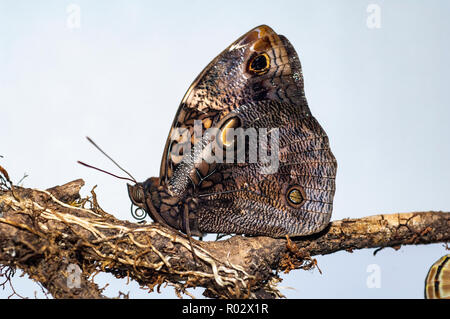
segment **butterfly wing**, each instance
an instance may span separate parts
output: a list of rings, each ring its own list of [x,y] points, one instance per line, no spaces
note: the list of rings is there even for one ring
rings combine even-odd
[[[450,254],[447,254],[434,263],[429,270],[425,282],[425,299],[450,299]]]
[[[176,114],[165,148],[160,171],[160,183],[172,196],[180,198],[193,198],[197,204],[193,213],[198,220],[199,229],[206,232],[260,234],[273,236],[294,235],[304,235],[318,231],[328,224],[331,214],[335,185],[336,161],[330,150],[327,136],[318,122],[310,113],[303,89],[303,78],[299,59],[293,47],[285,37],[276,34],[270,27],[263,25],[250,31],[238,39],[214,59],[201,73],[187,91]],[[268,165],[260,159],[249,161],[248,141],[245,145],[245,162],[221,163],[198,160],[199,155],[207,146],[204,134],[208,129],[215,128],[220,130],[236,123],[244,130],[253,129],[257,131],[264,129],[269,132],[268,141],[278,131],[279,142],[276,147],[270,144],[261,147],[268,153],[277,152],[277,169],[269,174],[263,170]]]

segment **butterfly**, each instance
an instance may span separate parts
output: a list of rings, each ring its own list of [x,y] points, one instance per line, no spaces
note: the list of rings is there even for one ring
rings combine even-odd
[[[285,37],[274,32],[269,26],[261,25],[251,30],[235,41],[207,65],[190,86],[181,102],[172,124],[162,157],[159,177],[152,177],[143,182],[128,186],[128,193],[132,203],[149,215],[155,222],[174,228],[190,235],[201,236],[206,233],[261,235],[274,237],[307,235],[321,231],[328,225],[332,212],[337,162],[331,151],[327,134],[311,113],[304,92],[304,83],[300,61],[292,45]],[[238,130],[240,134],[229,134]]]
[[[450,254],[447,254],[439,259],[432,265],[427,274],[425,281],[425,299],[450,299]]]

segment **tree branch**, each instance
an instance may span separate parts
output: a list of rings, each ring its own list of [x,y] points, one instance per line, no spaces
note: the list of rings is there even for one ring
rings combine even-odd
[[[425,212],[379,215],[357,219],[346,219],[332,222],[322,233],[300,238],[277,239],[266,237],[254,237],[236,236],[226,240],[207,242],[192,240],[198,261],[194,261],[189,240],[184,234],[157,224],[138,224],[119,220],[102,210],[98,205],[94,191],[91,198],[80,198],[79,191],[84,184],[81,179],[43,191],[17,187],[6,187],[6,182],[0,183],[0,264],[11,269],[20,268],[33,279],[39,282],[56,298],[103,298],[102,291],[92,280],[98,272],[109,272],[119,278],[128,277],[151,290],[164,284],[173,285],[178,295],[190,287],[205,287],[205,295],[210,297],[231,298],[266,298],[281,297],[276,285],[279,280],[277,271],[288,271],[300,268],[307,269],[315,266],[314,255],[329,254],[337,251],[370,248],[396,247],[400,245],[423,244],[450,241],[450,214],[442,212]],[[74,283],[73,268],[81,270]]]

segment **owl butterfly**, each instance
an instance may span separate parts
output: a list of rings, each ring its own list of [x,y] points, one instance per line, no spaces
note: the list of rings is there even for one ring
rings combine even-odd
[[[425,299],[450,299],[450,254],[449,254],[442,257],[437,261],[433,264],[428,273],[425,282]]]
[[[163,155],[159,178],[149,178],[145,182],[127,186],[131,202],[147,212],[154,221],[189,234],[200,236],[205,233],[262,235],[274,237],[308,235],[319,231],[326,227],[331,217],[337,164],[329,146],[329,140],[324,130],[310,112],[304,92],[303,76],[299,59],[292,45],[284,36],[276,34],[270,27],[263,25],[253,29],[238,39],[211,61],[195,80],[186,93],[175,116]],[[216,155],[224,151],[235,155],[220,162]],[[245,133],[230,136],[232,129]],[[259,134],[257,143],[249,131]],[[265,137],[266,143],[261,142],[263,133],[267,133]],[[265,158],[260,154],[271,154]]]

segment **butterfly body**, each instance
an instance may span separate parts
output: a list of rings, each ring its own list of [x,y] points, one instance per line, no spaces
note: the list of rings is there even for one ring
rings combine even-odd
[[[301,67],[297,54],[287,39],[263,25],[250,31],[238,39],[220,54],[200,73],[186,93],[177,112],[164,150],[159,178],[151,178],[128,188],[132,202],[143,209],[156,221],[187,233],[198,235],[205,233],[235,233],[278,237],[288,235],[306,235],[320,231],[328,224],[331,217],[337,163],[330,149],[327,135],[310,111],[304,94]],[[229,132],[240,132],[236,136]]]

